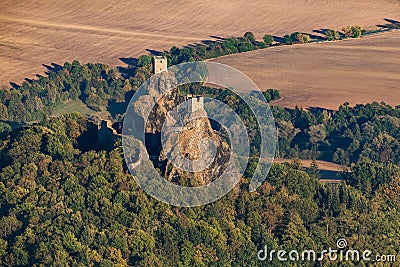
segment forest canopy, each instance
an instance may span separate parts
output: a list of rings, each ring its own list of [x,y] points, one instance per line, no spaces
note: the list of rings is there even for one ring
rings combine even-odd
[[[257,259],[257,251],[267,245],[271,249],[318,249],[335,246],[338,238],[345,238],[352,249],[370,249],[375,253],[397,254],[400,247],[400,106],[394,107],[381,103],[360,104],[352,107],[346,102],[335,111],[320,109],[305,110],[301,108],[290,109],[275,105],[272,108],[279,137],[276,157],[292,159],[289,163],[273,165],[265,183],[254,193],[248,192],[249,180],[255,170],[253,157],[240,182],[234,190],[216,202],[201,207],[183,208],[169,206],[154,199],[141,190],[126,167],[120,138],[115,138],[108,147],[99,141],[98,119],[74,113],[55,116],[54,108],[69,101],[80,101],[95,112],[106,112],[121,124],[124,108],[116,112],[115,107],[124,107],[136,90],[153,72],[151,56],[144,55],[129,61],[127,66],[115,69],[103,64],[82,64],[77,61],[53,66],[48,75],[0,92],[0,266],[266,266]],[[173,48],[163,53],[171,64],[204,59],[278,45],[273,36],[266,34],[261,42],[250,31],[241,36],[194,47]],[[181,93],[214,95],[218,100],[228,103],[241,117],[248,129],[254,157],[258,156],[259,133],[252,113],[239,97],[228,90],[197,85],[181,88]],[[339,175],[342,182],[335,184],[321,182],[317,159],[336,162],[344,169]],[[289,266],[367,266],[362,262],[341,264],[324,259],[320,262],[296,262]],[[311,36],[297,32],[287,36],[283,42],[292,43],[308,43]],[[351,26],[343,29],[345,37],[356,38],[364,33],[358,26]],[[279,89],[267,89],[262,92],[267,101],[276,101],[281,97]],[[326,38],[333,41],[343,37],[334,30],[326,32]],[[302,167],[299,158],[314,160],[309,168]],[[271,266],[283,266],[277,260],[267,263]]]
[[[321,247],[333,246],[338,238],[345,237],[352,249],[379,248],[381,253],[394,254],[400,246],[400,231],[398,227],[400,204],[399,188],[400,170],[398,164],[384,160],[377,154],[383,150],[363,155],[344,175],[347,181],[336,185],[320,183],[317,167],[305,170],[298,162],[273,165],[265,183],[254,194],[247,191],[248,181],[245,177],[232,192],[216,202],[205,206],[193,208],[177,208],[161,203],[149,196],[139,188],[124,164],[120,142],[116,142],[111,150],[103,150],[97,141],[97,129],[93,122],[76,114],[71,114],[47,120],[3,134],[0,151],[2,160],[0,164],[0,259],[3,265],[13,266],[56,265],[79,266],[262,266],[255,255],[266,243],[271,249],[288,248],[300,248],[317,249]],[[359,114],[357,119],[373,126],[374,116],[388,116],[394,110],[386,108],[386,113],[380,109],[368,115],[360,115],[360,108],[348,108],[347,114]],[[388,140],[388,134],[375,133],[380,139],[383,135]],[[270,266],[281,266],[279,262],[272,262]],[[325,266],[331,266],[329,262],[324,260]]]

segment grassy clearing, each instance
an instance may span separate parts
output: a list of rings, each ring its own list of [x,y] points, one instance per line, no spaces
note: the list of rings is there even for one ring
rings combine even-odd
[[[58,116],[69,113],[78,113],[85,116],[97,116],[101,118],[107,118],[110,116],[109,112],[105,111],[97,112],[89,108],[80,100],[72,100],[64,103],[55,107],[54,107],[53,111],[55,116]]]

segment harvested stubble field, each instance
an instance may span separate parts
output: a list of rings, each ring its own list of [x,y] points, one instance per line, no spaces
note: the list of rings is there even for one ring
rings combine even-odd
[[[47,69],[41,64],[49,64],[53,62],[59,64],[76,59],[82,62],[101,62],[114,66],[123,65],[119,58],[133,57],[146,53],[146,48],[161,51],[169,48],[174,45],[181,46],[221,37],[242,35],[246,31],[253,31],[259,39],[266,33],[280,36],[295,31],[311,32],[316,29],[329,28],[339,29],[343,26],[358,24],[367,29],[376,28],[376,24],[385,23],[384,18],[396,19],[400,10],[400,0],[357,0],[353,1],[341,0],[328,1],[318,0],[253,0],[249,1],[227,0],[207,0],[201,1],[187,0],[165,1],[160,0],[150,1],[137,0],[133,1],[112,1],[100,0],[72,1],[25,0],[19,1],[3,0],[0,9],[0,85],[8,87],[10,82],[21,83],[24,78],[35,78],[35,74],[43,74]],[[282,103],[289,106],[294,104],[291,92],[307,94],[301,99],[294,97],[301,103],[308,105],[324,105],[334,108],[338,103],[343,102],[341,93],[333,93],[330,89],[346,91],[351,95],[352,90],[359,90],[354,85],[345,87],[345,82],[353,84],[359,82],[366,83],[380,93],[389,91],[387,98],[394,100],[395,89],[381,84],[382,79],[390,80],[385,84],[389,85],[399,81],[396,73],[392,72],[397,50],[398,35],[388,34],[382,37],[340,44],[320,44],[298,47],[287,47],[227,57],[221,60],[242,69],[263,86],[281,89],[286,98]],[[316,69],[304,74],[307,79],[296,81],[296,76],[292,77],[291,69],[297,68],[306,64],[317,67],[323,63],[325,67],[340,63],[333,73]],[[331,94],[323,99],[330,99],[332,94],[340,96],[337,102],[319,101],[319,96],[311,98],[307,95],[313,82],[313,90]],[[333,86],[329,81],[333,75],[345,75],[350,67],[355,77],[350,81],[338,82]],[[311,65],[316,60],[309,56],[320,51],[327,57],[321,64]],[[368,67],[375,80],[367,81],[360,76]],[[351,58],[353,54],[368,55],[360,62],[352,62]],[[368,90],[365,100],[381,100]],[[376,72],[374,64],[378,61],[385,67]],[[336,59],[341,56],[349,58],[348,62],[342,62]],[[351,102],[358,102],[361,98],[350,98]],[[375,53],[371,58],[368,49]],[[328,85],[320,87],[326,80]],[[252,65],[253,70],[245,68]],[[381,59],[381,54],[387,56]]]
[[[346,40],[342,41],[278,47],[222,57],[214,60],[234,67],[248,75],[261,89],[276,88],[281,91],[282,99],[273,103],[288,107],[301,106],[307,108],[316,108],[337,109],[339,105],[347,101],[352,105],[360,103],[369,103],[375,101],[383,101],[388,104],[394,105],[400,105],[400,31],[395,31],[359,39]]]

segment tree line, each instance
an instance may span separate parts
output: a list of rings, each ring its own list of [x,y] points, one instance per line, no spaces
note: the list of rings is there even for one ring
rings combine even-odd
[[[94,111],[107,111],[113,103],[119,103],[127,101],[138,87],[152,75],[152,57],[147,55],[143,55],[135,59],[129,59],[127,67],[119,67],[115,70],[104,64],[95,63],[82,64],[76,60],[71,63],[67,62],[62,66],[55,66],[50,69],[46,77],[42,76],[35,80],[26,80],[20,86],[16,85],[9,89],[0,90],[0,121],[26,122],[39,121],[53,114],[53,108],[68,101],[80,100]],[[308,34],[296,32],[285,36],[282,41],[278,41],[274,36],[267,34],[263,36],[262,41],[258,41],[252,32],[247,32],[241,37],[231,37],[216,41],[207,41],[205,44],[180,48],[174,47],[162,54],[167,57],[169,65],[208,59],[230,54],[245,52],[277,45],[303,43],[307,43],[312,40]],[[349,37],[357,38],[364,33],[359,26],[351,26],[343,28],[342,38],[336,30],[326,30],[326,40],[334,40]]]

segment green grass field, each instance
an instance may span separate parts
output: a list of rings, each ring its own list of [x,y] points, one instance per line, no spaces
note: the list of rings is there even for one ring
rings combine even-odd
[[[109,112],[105,111],[97,112],[91,109],[80,100],[72,100],[64,103],[55,107],[54,107],[53,111],[55,116],[59,116],[63,114],[72,113],[78,113],[84,116],[91,116],[95,115],[101,118],[106,118],[110,117],[110,116]]]

